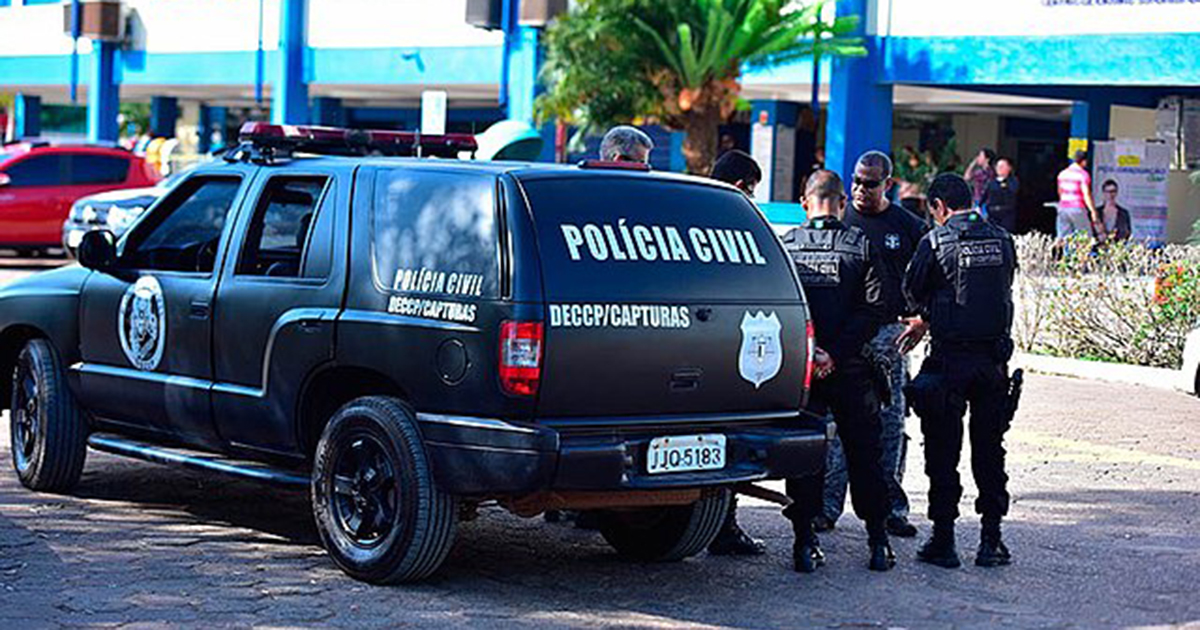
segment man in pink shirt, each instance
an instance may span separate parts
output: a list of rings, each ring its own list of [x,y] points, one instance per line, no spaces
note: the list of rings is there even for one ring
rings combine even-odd
[[[1057,236],[1062,239],[1076,232],[1090,233],[1095,225],[1096,240],[1103,241],[1107,239],[1107,234],[1102,221],[1098,220],[1091,192],[1091,177],[1087,170],[1087,152],[1080,150],[1075,153],[1073,162],[1059,174],[1057,179],[1059,199],[1057,219]]]

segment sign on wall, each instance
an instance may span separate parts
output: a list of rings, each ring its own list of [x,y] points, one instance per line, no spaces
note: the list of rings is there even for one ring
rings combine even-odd
[[[1098,210],[1105,202],[1103,190],[1105,182],[1114,181],[1118,184],[1117,206],[1126,209],[1130,214],[1134,239],[1156,244],[1163,244],[1167,238],[1169,187],[1168,175],[1171,163],[1171,147],[1163,141],[1122,140],[1095,142],[1093,185],[1093,196]]]
[[[420,130],[423,134],[436,135],[444,135],[446,131],[448,92],[439,90],[428,90],[422,92],[421,109],[421,126]]]
[[[1143,33],[1179,33],[1200,31],[1200,0],[1002,0],[877,0],[871,26],[874,33],[901,37],[966,36],[1010,36],[1101,35]]]

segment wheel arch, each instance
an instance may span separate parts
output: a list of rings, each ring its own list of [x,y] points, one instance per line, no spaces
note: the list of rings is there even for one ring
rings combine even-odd
[[[11,404],[11,395],[12,373],[19,355],[21,351],[30,340],[37,339],[49,339],[49,335],[37,327],[27,324],[15,324],[9,326],[0,332],[0,410],[8,409]],[[50,341],[52,347],[55,345]]]
[[[376,370],[360,366],[326,365],[309,375],[301,391],[297,405],[296,416],[297,439],[305,456],[311,460],[323,430],[334,413],[347,402],[359,397],[371,395],[391,396],[405,401],[409,400],[407,392],[391,378]]]

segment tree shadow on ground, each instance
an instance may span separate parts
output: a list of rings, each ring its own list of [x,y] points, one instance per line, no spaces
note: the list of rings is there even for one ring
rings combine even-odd
[[[306,489],[284,488],[213,474],[136,461],[114,461],[100,470],[91,465],[72,494],[77,497],[97,501],[129,503],[158,515],[186,515],[198,521],[215,524],[224,524],[261,532],[295,544],[318,544],[319,540],[312,520],[309,497]],[[97,457],[96,452],[89,452],[91,458]]]
[[[964,516],[958,542],[968,566],[952,572],[913,561],[919,539],[893,540],[901,564],[884,576],[865,571],[865,532],[849,515],[834,533],[823,537],[830,564],[813,577],[790,572],[791,528],[773,507],[748,506],[740,511],[745,528],[768,542],[769,555],[746,559],[699,557],[678,563],[646,564],[620,560],[597,533],[513,516],[497,508],[484,509],[479,519],[461,525],[457,543],[443,569],[425,584],[390,588],[366,586],[340,574],[319,549],[306,492],[95,454],[72,497],[27,494],[10,479],[0,482],[0,547],[38,535],[30,531],[64,532],[54,549],[18,548],[25,584],[51,583],[67,564],[74,585],[109,579],[133,558],[139,566],[134,576],[153,576],[161,581],[132,581],[120,599],[122,606],[170,585],[194,593],[217,592],[226,576],[258,562],[257,580],[328,584],[327,590],[276,602],[274,606],[342,611],[326,621],[336,624],[458,621],[467,625],[503,621],[572,626],[616,624],[642,626],[715,624],[734,627],[875,626],[937,627],[950,625],[1103,627],[1184,622],[1200,620],[1200,603],[1191,594],[1200,571],[1199,493],[1187,490],[1076,490],[1019,493],[1020,507],[1006,526],[1006,537],[1016,556],[1016,565],[995,571],[970,566],[978,525],[974,516]],[[170,622],[167,608],[137,608],[137,620]],[[98,560],[80,561],[76,545],[85,545]],[[19,512],[21,504],[43,504],[43,514]],[[219,610],[204,618],[215,623],[230,618]],[[929,523],[916,519],[926,533]]]

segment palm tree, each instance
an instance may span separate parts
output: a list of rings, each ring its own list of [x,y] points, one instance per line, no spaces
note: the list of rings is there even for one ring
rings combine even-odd
[[[551,89],[539,99],[539,110],[544,117],[553,114],[587,128],[636,119],[656,120],[687,133],[683,149],[689,172],[706,174],[716,156],[718,126],[727,119],[739,102],[741,67],[771,66],[810,56],[816,64],[822,55],[865,55],[860,40],[845,37],[857,27],[858,17],[843,16],[827,22],[822,15],[828,0],[820,0],[799,6],[791,0],[582,0],[575,9],[551,29],[547,42],[547,61],[544,77]]]

